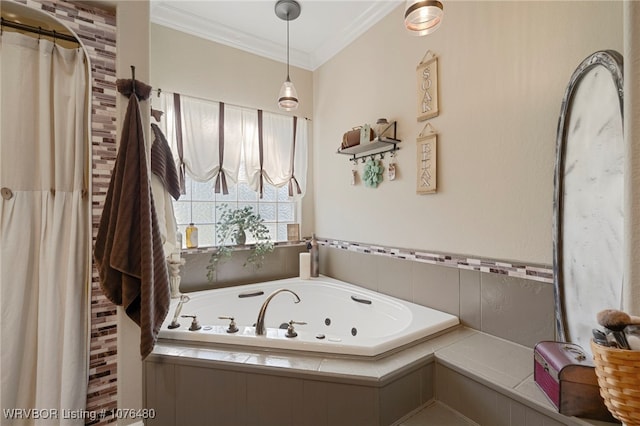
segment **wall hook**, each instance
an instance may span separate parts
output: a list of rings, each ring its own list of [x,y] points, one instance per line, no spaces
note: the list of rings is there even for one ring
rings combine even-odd
[[[131,65],[132,81],[132,90],[135,94],[135,66]]]

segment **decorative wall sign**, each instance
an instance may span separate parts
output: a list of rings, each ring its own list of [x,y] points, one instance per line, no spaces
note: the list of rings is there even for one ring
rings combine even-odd
[[[437,57],[429,50],[418,65],[416,73],[417,81],[417,121],[423,121],[436,116],[439,114],[438,99],[438,74]]]
[[[437,134],[431,124],[429,122],[417,138],[417,154],[416,159],[417,163],[416,171],[417,169],[416,194],[428,194],[436,192],[436,177],[437,141]]]

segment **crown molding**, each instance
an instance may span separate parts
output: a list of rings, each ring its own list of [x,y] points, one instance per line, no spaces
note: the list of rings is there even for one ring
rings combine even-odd
[[[212,25],[210,21],[198,16],[180,10],[165,3],[161,3],[152,8],[151,21],[156,24],[164,26],[202,38],[235,48],[280,62],[286,63],[286,51],[282,44],[272,42],[232,28],[219,23]],[[310,55],[295,49],[290,49],[290,65],[309,70],[313,70]]]
[[[220,23],[213,24],[209,21],[199,16],[186,12],[167,3],[152,2],[151,13],[151,22],[228,46],[280,62],[286,63],[286,53],[283,44],[272,42],[245,32],[240,31]],[[314,52],[308,53],[296,49],[290,48],[290,65],[304,69],[313,71],[330,59],[364,33],[399,5],[397,1],[379,1],[374,3],[355,19],[354,23],[342,31],[337,32]]]
[[[359,16],[352,25],[339,32],[334,33],[333,36],[311,54],[311,63],[314,70],[326,62],[354,41],[392,11],[400,5],[399,1],[378,1],[374,3]]]

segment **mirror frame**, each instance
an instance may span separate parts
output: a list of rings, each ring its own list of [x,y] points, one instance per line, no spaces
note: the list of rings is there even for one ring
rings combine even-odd
[[[563,252],[562,226],[565,156],[567,144],[567,134],[573,99],[579,84],[588,72],[597,66],[602,66],[610,72],[617,90],[622,121],[624,127],[623,100],[623,58],[621,54],[612,50],[603,50],[594,53],[583,60],[573,73],[564,95],[561,106],[561,111],[558,124],[556,143],[556,160],[554,176],[553,223],[553,264],[556,311],[556,328],[557,334],[556,338],[560,341],[567,341],[567,330],[566,303],[564,299]]]

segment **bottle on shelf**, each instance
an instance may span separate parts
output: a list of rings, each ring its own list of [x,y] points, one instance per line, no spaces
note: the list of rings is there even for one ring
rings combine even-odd
[[[195,223],[190,223],[188,227],[187,225],[186,232],[186,247],[189,248],[197,248],[198,246],[198,228],[193,224]]]

